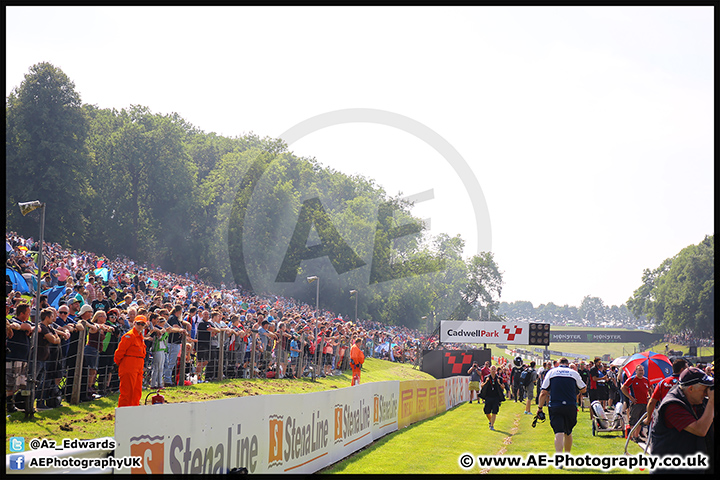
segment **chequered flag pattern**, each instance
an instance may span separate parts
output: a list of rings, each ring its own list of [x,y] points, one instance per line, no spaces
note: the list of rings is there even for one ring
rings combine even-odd
[[[454,354],[450,352],[446,352],[444,357],[447,357],[447,361],[448,365],[452,365],[452,374],[459,374],[463,372],[463,366],[472,364],[472,355],[463,353],[458,354]]]
[[[515,328],[514,329],[513,333],[510,333],[510,329],[508,328],[504,325],[502,325],[502,328],[504,332],[507,336],[507,341],[514,341],[515,337],[515,335],[518,335],[522,333],[522,327],[518,327],[517,325],[513,326]]]

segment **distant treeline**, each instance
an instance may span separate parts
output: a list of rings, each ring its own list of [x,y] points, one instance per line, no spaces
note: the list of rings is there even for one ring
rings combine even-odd
[[[463,260],[464,240],[459,236],[430,237],[404,201],[388,195],[369,178],[350,176],[322,166],[313,159],[295,156],[280,139],[261,138],[251,133],[231,138],[201,131],[176,114],[159,114],[139,105],[117,111],[83,103],[72,81],[58,68],[46,62],[32,66],[24,80],[6,99],[6,230],[37,236],[39,209],[23,218],[16,203],[37,200],[46,203],[45,240],[76,249],[158,265],[169,272],[189,273],[216,284],[237,285],[253,291],[293,297],[314,306],[317,284],[307,284],[307,276],[319,276],[319,306],[354,318],[357,303],[358,317],[425,329],[442,319],[493,318],[498,307],[503,278],[490,252]]]
[[[606,306],[600,297],[585,296],[579,307],[566,305],[560,306],[551,302],[534,307],[531,301],[501,302],[497,313],[508,319],[519,321],[535,321],[557,325],[594,326],[598,327],[605,326],[625,327],[645,325],[648,321],[644,315],[637,317],[624,305]]]

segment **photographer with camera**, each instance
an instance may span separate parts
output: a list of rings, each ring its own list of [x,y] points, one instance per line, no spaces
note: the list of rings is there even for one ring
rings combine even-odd
[[[652,470],[653,474],[669,473],[675,475],[686,473],[712,473],[714,469],[714,379],[696,367],[689,367],[681,373],[678,384],[672,387],[653,414],[650,436],[653,455],[675,455],[688,456],[697,453],[703,453],[710,456],[710,464],[708,470]]]
[[[543,405],[548,404],[549,408],[550,423],[555,435],[554,445],[557,453],[565,452],[570,453],[572,445],[572,431],[577,422],[577,391],[584,393],[586,386],[577,371],[570,369],[568,359],[563,357],[560,361],[558,367],[551,369],[546,375],[542,383],[538,404],[537,417],[542,413]]]
[[[475,360],[467,373],[470,375],[469,382],[469,396],[470,398],[469,403],[472,404],[473,400],[473,394],[474,392],[478,404],[480,404],[480,398],[479,394],[480,388],[480,383],[482,379],[481,371],[476,361]]]

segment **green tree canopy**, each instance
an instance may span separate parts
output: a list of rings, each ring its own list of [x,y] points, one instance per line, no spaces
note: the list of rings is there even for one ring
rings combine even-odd
[[[660,330],[674,333],[691,332],[695,335],[711,336],[714,332],[714,235],[710,235],[697,245],[690,245],[673,257],[663,261],[659,267],[652,271],[646,269],[643,274],[643,285],[637,289],[627,303],[630,310],[636,315],[645,314],[656,321]]]
[[[32,66],[20,86],[13,89],[6,102],[6,225],[19,231],[36,229],[37,222],[30,216],[22,218],[16,203],[37,200],[46,204],[46,231],[51,232],[53,240],[70,245],[81,245],[85,238],[88,218],[83,216],[87,202],[91,196],[91,189],[87,176],[88,157],[85,142],[88,131],[88,122],[74,84],[63,71],[49,63],[44,62]],[[75,215],[66,215],[71,210]]]

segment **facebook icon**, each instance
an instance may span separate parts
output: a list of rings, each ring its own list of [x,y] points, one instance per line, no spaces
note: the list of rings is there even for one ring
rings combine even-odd
[[[24,470],[24,468],[25,460],[24,455],[10,455],[10,462],[9,460],[11,470]]]

